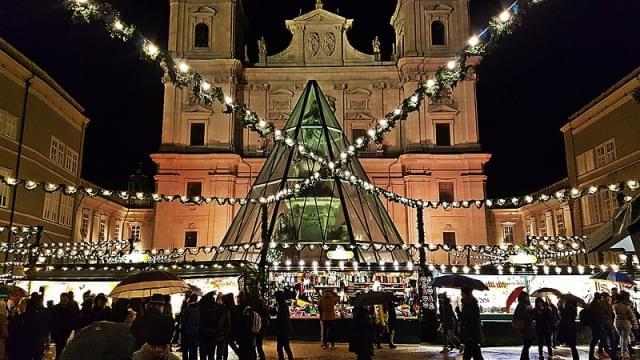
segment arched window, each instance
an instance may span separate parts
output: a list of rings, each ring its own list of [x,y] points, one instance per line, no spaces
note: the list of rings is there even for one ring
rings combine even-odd
[[[195,26],[195,37],[194,46],[197,48],[208,48],[209,46],[209,29],[208,25],[203,23],[200,23]]]
[[[431,35],[432,45],[446,45],[445,38],[445,28],[444,24],[440,21],[434,21],[431,25]]]

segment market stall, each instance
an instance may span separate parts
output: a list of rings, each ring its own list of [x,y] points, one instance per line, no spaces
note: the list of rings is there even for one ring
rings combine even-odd
[[[256,270],[249,264],[237,261],[221,264],[210,262],[188,263],[177,263],[164,265],[139,263],[134,264],[84,265],[51,265],[39,267],[28,268],[24,279],[16,281],[16,285],[24,289],[29,293],[38,292],[43,292],[45,304],[48,300],[57,303],[62,292],[74,291],[77,301],[81,301],[83,293],[89,291],[93,294],[103,293],[109,295],[115,286],[123,279],[137,272],[148,269],[157,269],[169,271],[184,279],[186,283],[199,289],[204,293],[212,291],[237,294],[244,287],[247,277]],[[172,308],[176,313],[180,308],[184,297],[180,294],[171,295]]]

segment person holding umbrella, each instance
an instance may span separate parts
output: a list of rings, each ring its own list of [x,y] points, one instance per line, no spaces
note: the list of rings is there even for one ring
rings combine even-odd
[[[170,332],[172,337],[175,326],[174,319],[170,316],[163,313],[165,302],[161,294],[154,294],[145,305],[143,314],[136,317],[130,330],[136,339],[136,348],[141,348],[147,341],[150,335],[150,332],[158,326],[164,326],[165,330],[170,328],[166,324],[171,323],[173,327]]]
[[[480,311],[477,300],[473,295],[473,288],[468,285],[463,285],[461,289],[462,295],[462,305],[460,318],[461,336],[461,340],[464,345],[463,359],[466,360],[472,359],[477,360],[483,360],[483,358],[480,345],[482,334],[480,315]]]
[[[538,341],[538,346],[539,358],[543,360],[543,348],[546,344],[549,358],[550,360],[553,356],[553,349],[551,343],[551,337],[554,330],[555,332],[555,321],[551,310],[546,302],[543,298],[539,297],[535,299],[535,307],[533,313]]]
[[[353,312],[353,325],[352,334],[349,346],[349,351],[357,353],[357,360],[371,360],[373,356],[372,337],[371,338],[373,324],[370,320],[369,311],[362,303],[355,305]]]
[[[529,360],[529,350],[531,345],[536,338],[536,333],[534,328],[533,313],[533,309],[530,302],[530,297],[527,292],[521,291],[517,298],[518,303],[513,316],[512,323],[512,327],[519,332],[523,342],[523,347],[521,353],[520,360]]]
[[[444,338],[444,346],[441,353],[447,353],[451,350],[459,346],[459,339],[455,336],[455,331],[457,327],[457,320],[449,298],[445,293],[443,293],[438,295],[439,299],[440,321],[440,325]]]
[[[575,297],[561,297],[559,304],[560,319],[558,333],[560,342],[563,342],[570,348],[572,356],[572,360],[580,360],[576,346],[577,340],[577,323],[576,325],[577,307],[578,303],[575,299]]]

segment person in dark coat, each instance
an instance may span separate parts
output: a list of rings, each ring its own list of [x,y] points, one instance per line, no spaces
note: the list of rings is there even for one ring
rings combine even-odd
[[[395,341],[395,337],[397,326],[397,317],[395,304],[392,302],[390,302],[384,306],[388,309],[388,319],[387,323],[389,336],[389,349],[396,349]]]
[[[594,334],[594,338],[602,347],[611,359],[615,360],[619,359],[616,348],[617,348],[615,337],[614,320],[615,318],[612,305],[611,304],[612,300],[608,293],[602,293],[599,300],[590,305],[590,314],[592,323],[592,327],[595,331]],[[592,347],[590,347],[590,358],[593,358],[593,354]],[[592,339],[592,343],[595,347],[595,344]]]
[[[547,303],[540,297],[535,299],[534,317],[535,325],[538,342],[539,358],[543,360],[543,347],[547,345],[548,356],[551,360],[553,356],[553,350],[551,344],[551,338],[552,334],[555,330],[555,321],[553,317],[553,314]]]
[[[112,316],[112,312],[111,308],[107,304],[108,300],[104,293],[100,293],[94,298],[93,302],[93,306],[91,314],[91,323],[99,321],[111,321]]]
[[[217,319],[215,315],[215,309],[216,303],[215,296],[215,292],[209,292],[202,297],[199,302],[198,305],[200,317],[199,338],[199,351],[201,360],[214,360],[216,348],[215,337],[217,323]]]
[[[260,330],[255,336],[256,349],[258,356],[258,360],[265,360],[266,356],[263,348],[263,344],[264,330],[268,325],[269,319],[268,310],[263,304],[262,300],[258,296],[254,296],[250,299],[249,304],[252,308],[261,318],[261,323],[262,325]]]
[[[121,323],[125,322],[129,314],[129,301],[126,299],[116,299],[112,304],[111,321]]]
[[[472,294],[473,290],[471,287],[463,286],[461,290],[462,296],[461,304],[462,303],[461,313],[459,318],[461,331],[461,340],[464,345],[463,359],[466,360],[472,359],[477,360],[483,360],[480,344],[482,336],[482,330],[480,316],[480,309],[477,300]]]
[[[158,294],[154,294],[147,303],[142,314],[137,316],[132,325],[131,330],[132,333],[136,339],[136,348],[141,348],[147,341],[150,335],[151,329],[155,329],[155,327],[160,326],[166,329],[169,329],[169,323],[173,324],[174,329],[175,327],[174,319],[169,315],[163,313],[165,304],[163,297]],[[173,328],[171,331],[171,338],[173,335]],[[154,332],[154,336],[158,336],[158,334]]]
[[[53,307],[51,316],[52,316],[50,328],[51,330],[51,336],[55,344],[56,352],[56,360],[59,359],[73,330],[76,328],[75,317],[75,311],[71,304],[67,293],[62,293],[60,296],[60,302]]]
[[[444,345],[441,353],[447,353],[451,350],[459,346],[460,341],[455,334],[457,327],[457,319],[449,298],[443,293],[438,296],[439,300],[440,321],[440,325],[444,338]]]
[[[93,322],[92,317],[92,313],[94,298],[90,291],[88,291],[83,294],[83,301],[80,307],[78,318],[78,329],[81,329]]]
[[[46,338],[48,335],[47,322],[43,307],[38,296],[32,296],[26,303],[26,308],[24,312],[16,316],[10,324],[10,337],[13,337],[15,342],[9,358],[19,360],[42,360],[44,354]]]
[[[350,344],[350,351],[357,353],[357,360],[371,360],[373,355],[372,343],[373,339],[371,335],[373,331],[373,324],[369,316],[369,310],[362,305],[354,306],[353,313],[353,326]]]
[[[529,350],[531,345],[536,338],[536,332],[534,326],[533,313],[533,309],[530,302],[529,293],[522,291],[518,297],[518,303],[513,316],[512,325],[514,329],[518,331],[523,343],[523,347],[521,353],[520,360],[529,360]]]
[[[227,360],[229,343],[232,329],[232,313],[234,309],[234,302],[232,294],[227,294],[219,297],[219,301],[222,303],[222,307],[218,305],[219,303],[217,298],[216,305],[216,312],[218,312],[217,319],[217,324],[215,336],[216,342],[216,360]]]
[[[239,320],[236,324],[235,321],[232,326],[237,326],[236,339],[238,347],[239,357],[240,360],[257,360],[256,345],[256,334],[252,331],[253,319],[255,312],[248,302],[248,300],[244,291],[240,291],[238,295],[237,305],[236,307],[239,314]]]
[[[564,300],[560,302],[559,310],[560,318],[558,333],[558,340],[566,344],[571,349],[572,359],[575,360],[580,360],[576,346],[577,340],[577,326],[576,322],[577,310],[577,303],[574,301]]]
[[[290,328],[290,315],[289,308],[287,304],[284,292],[278,290],[275,294],[277,312],[274,329],[277,341],[277,351],[279,360],[284,360],[284,352],[286,352],[288,360],[292,360],[294,359],[289,340]]]
[[[198,358],[197,351],[198,353],[198,338],[200,325],[201,321],[200,316],[200,312],[198,306],[198,296],[195,294],[191,294],[181,314],[181,346],[183,355],[182,360],[197,360]]]

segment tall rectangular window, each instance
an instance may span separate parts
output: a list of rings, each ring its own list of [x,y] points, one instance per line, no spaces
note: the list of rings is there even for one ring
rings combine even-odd
[[[187,182],[187,197],[191,197],[200,196],[202,195],[202,183],[200,182]]]
[[[538,222],[539,236],[547,236],[548,234],[547,229],[546,214],[543,214],[538,217]]]
[[[66,146],[63,142],[56,138],[52,136],[51,139],[50,160],[59,166],[65,169],[66,155]]]
[[[48,220],[54,222],[58,222],[58,215],[60,204],[60,197],[61,193],[57,192],[52,193],[45,193],[43,211],[43,219]]]
[[[506,243],[511,243],[511,245],[514,241],[514,233],[513,224],[503,224],[503,241]]]
[[[456,239],[455,232],[450,231],[446,231],[442,233],[443,235],[443,245],[446,245],[452,248],[456,246]]]
[[[78,163],[79,157],[78,153],[69,147],[68,146],[66,150],[65,163],[64,168],[74,174],[76,174],[78,170]]]
[[[0,207],[3,208],[7,208],[9,204],[9,197],[11,193],[11,188],[3,182],[0,182]],[[1,167],[0,168],[0,176],[7,177],[11,177],[11,170],[7,168]]]
[[[115,222],[114,231],[114,240],[120,240],[121,227],[122,223],[120,220],[116,220]]]
[[[611,191],[602,191],[597,194],[600,200],[601,217],[600,215],[601,221],[604,221],[612,218],[614,214],[617,207],[617,202],[615,197]]]
[[[59,219],[59,223],[65,226],[70,227],[72,222],[73,210],[73,202],[74,198],[72,196],[62,195],[61,197],[60,206]]]
[[[454,200],[454,183],[452,182],[439,182],[438,185],[439,195],[439,199],[441,202],[445,202],[452,203]]]
[[[193,146],[204,146],[205,144],[205,124],[203,123],[191,123],[190,128],[190,145]]]
[[[139,241],[141,238],[141,226],[138,224],[131,224],[130,227],[130,237],[135,241]]]
[[[526,221],[526,235],[528,236],[532,236],[534,235],[533,220],[532,218],[527,218]]]
[[[98,236],[98,240],[101,241],[105,241],[106,239],[106,227],[107,229],[106,223],[106,219],[102,216],[101,215],[99,221]]]
[[[436,136],[436,145],[439,146],[452,146],[450,128],[450,124],[441,123],[439,124],[435,124]]]
[[[0,134],[1,134],[13,139],[17,139],[16,138],[17,121],[18,117],[3,109],[0,109]]]
[[[580,200],[582,216],[583,225],[587,226],[599,223],[601,222],[601,218],[599,200],[597,195],[589,195],[591,196],[582,197]]]
[[[595,149],[596,163],[596,167],[600,168],[609,163],[613,162],[616,158],[616,151],[614,139],[611,139],[599,145]]]
[[[564,210],[560,209],[556,211],[555,218],[557,235],[560,236],[565,236],[566,234],[566,230],[564,214]]]
[[[83,240],[87,240],[88,238],[90,219],[90,215],[88,210],[84,209],[83,208],[82,215],[80,228],[80,232]]]
[[[185,234],[185,247],[197,247],[197,240],[198,232],[196,231],[186,231]]]

